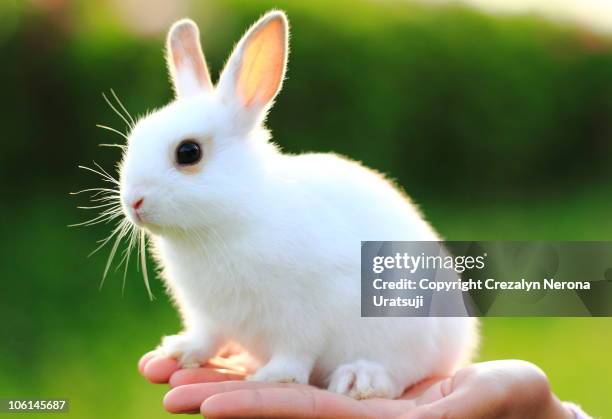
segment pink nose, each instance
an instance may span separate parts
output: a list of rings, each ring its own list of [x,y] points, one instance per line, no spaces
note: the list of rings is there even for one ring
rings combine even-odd
[[[144,200],[144,198],[141,198],[133,202],[132,207],[134,210],[138,210],[141,206]]]

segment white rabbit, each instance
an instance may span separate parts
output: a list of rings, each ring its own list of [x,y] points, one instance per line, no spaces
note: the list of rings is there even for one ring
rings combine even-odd
[[[121,165],[120,177],[122,208],[132,222],[148,231],[169,292],[181,313],[185,329],[181,334],[165,337],[159,349],[178,359],[183,367],[194,367],[210,358],[228,341],[237,342],[265,364],[249,378],[258,381],[313,383],[355,398],[396,397],[408,386],[428,376],[449,374],[469,358],[476,342],[476,322],[469,318],[362,318],[360,310],[360,252],[362,240],[438,240],[438,236],[406,196],[380,174],[346,158],[332,154],[284,155],[270,140],[263,122],[284,79],[288,50],[288,24],[284,12],[270,11],[249,29],[233,52],[214,88],[201,50],[197,26],[189,19],[176,22],[168,34],[168,64],[177,99],[139,121],[129,135],[128,148]]]

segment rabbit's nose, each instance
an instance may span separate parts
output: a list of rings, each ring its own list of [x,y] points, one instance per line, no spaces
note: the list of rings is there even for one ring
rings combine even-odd
[[[132,203],[132,207],[134,210],[138,210],[142,205],[144,200],[144,198],[140,197],[142,198],[140,198]]]

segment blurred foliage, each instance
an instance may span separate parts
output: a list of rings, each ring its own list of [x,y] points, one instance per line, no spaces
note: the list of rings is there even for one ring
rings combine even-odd
[[[606,185],[612,180],[612,41],[585,29],[561,26],[535,17],[491,17],[459,6],[433,7],[393,1],[248,1],[229,0],[217,2],[193,2],[189,15],[201,23],[202,41],[212,73],[217,75],[239,35],[265,10],[275,7],[287,10],[292,26],[289,78],[268,120],[276,141],[287,151],[321,150],[343,153],[391,175],[416,199],[441,233],[450,239],[608,239],[612,233],[612,201]],[[175,332],[181,326],[159,283],[155,281],[156,302],[148,302],[139,273],[130,268],[125,295],[121,297],[121,273],[114,274],[100,293],[98,287],[105,260],[102,254],[86,260],[87,251],[109,231],[109,226],[72,230],[65,227],[85,216],[73,208],[82,201],[68,198],[67,192],[98,184],[98,179],[75,168],[94,159],[109,169],[118,159],[117,151],[96,146],[122,139],[95,128],[96,122],[125,129],[99,95],[113,87],[131,112],[139,115],[172,99],[163,58],[163,33],[140,35],[116,14],[116,1],[4,1],[0,3],[0,47],[3,99],[0,104],[4,142],[0,160],[2,226],[0,316],[3,320],[0,337],[0,395],[71,397],[73,417],[106,418],[168,417],[161,410],[162,387],[146,384],[135,371],[137,356],[156,345],[161,335]],[[612,414],[607,392],[612,385],[612,367],[602,361],[612,341],[609,319],[484,319],[481,359],[521,358],[536,362],[548,373],[560,397],[580,402],[594,415]]]
[[[287,150],[332,150],[349,155],[392,174],[415,195],[476,193],[484,197],[527,193],[612,178],[612,123],[608,115],[612,114],[612,45],[609,40],[582,29],[562,27],[533,17],[497,19],[457,7],[435,8],[394,3],[328,2],[317,0],[306,2],[222,2],[213,9],[217,15],[230,17],[207,20],[210,24],[202,28],[203,44],[214,75],[218,73],[232,46],[244,30],[261,12],[276,5],[288,10],[292,25],[292,50],[288,81],[268,121],[277,141]],[[162,53],[163,37],[139,38],[117,24],[84,26],[76,17],[49,19],[47,14],[24,13],[19,25],[1,40],[2,55],[11,59],[3,72],[5,98],[1,111],[5,117],[4,128],[14,141],[6,141],[0,173],[5,177],[21,171],[23,184],[47,182],[50,176],[73,176],[74,162],[101,155],[93,149],[104,135],[91,129],[95,122],[117,123],[98,94],[114,86],[131,111],[140,114],[171,99]],[[207,14],[206,5],[198,4],[192,15]],[[32,170],[20,171],[24,153]]]

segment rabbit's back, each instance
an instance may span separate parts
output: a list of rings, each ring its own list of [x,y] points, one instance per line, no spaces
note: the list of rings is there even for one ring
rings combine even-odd
[[[438,240],[437,234],[425,220],[418,209],[404,192],[381,174],[345,157],[330,153],[310,153],[292,156],[285,156],[283,163],[278,166],[278,177],[284,185],[289,185],[289,189],[284,194],[283,200],[292,196],[296,201],[309,206],[308,210],[318,214],[318,222],[326,216],[330,217],[330,227],[337,227],[347,233],[351,232],[359,236],[357,242],[368,240]]]

